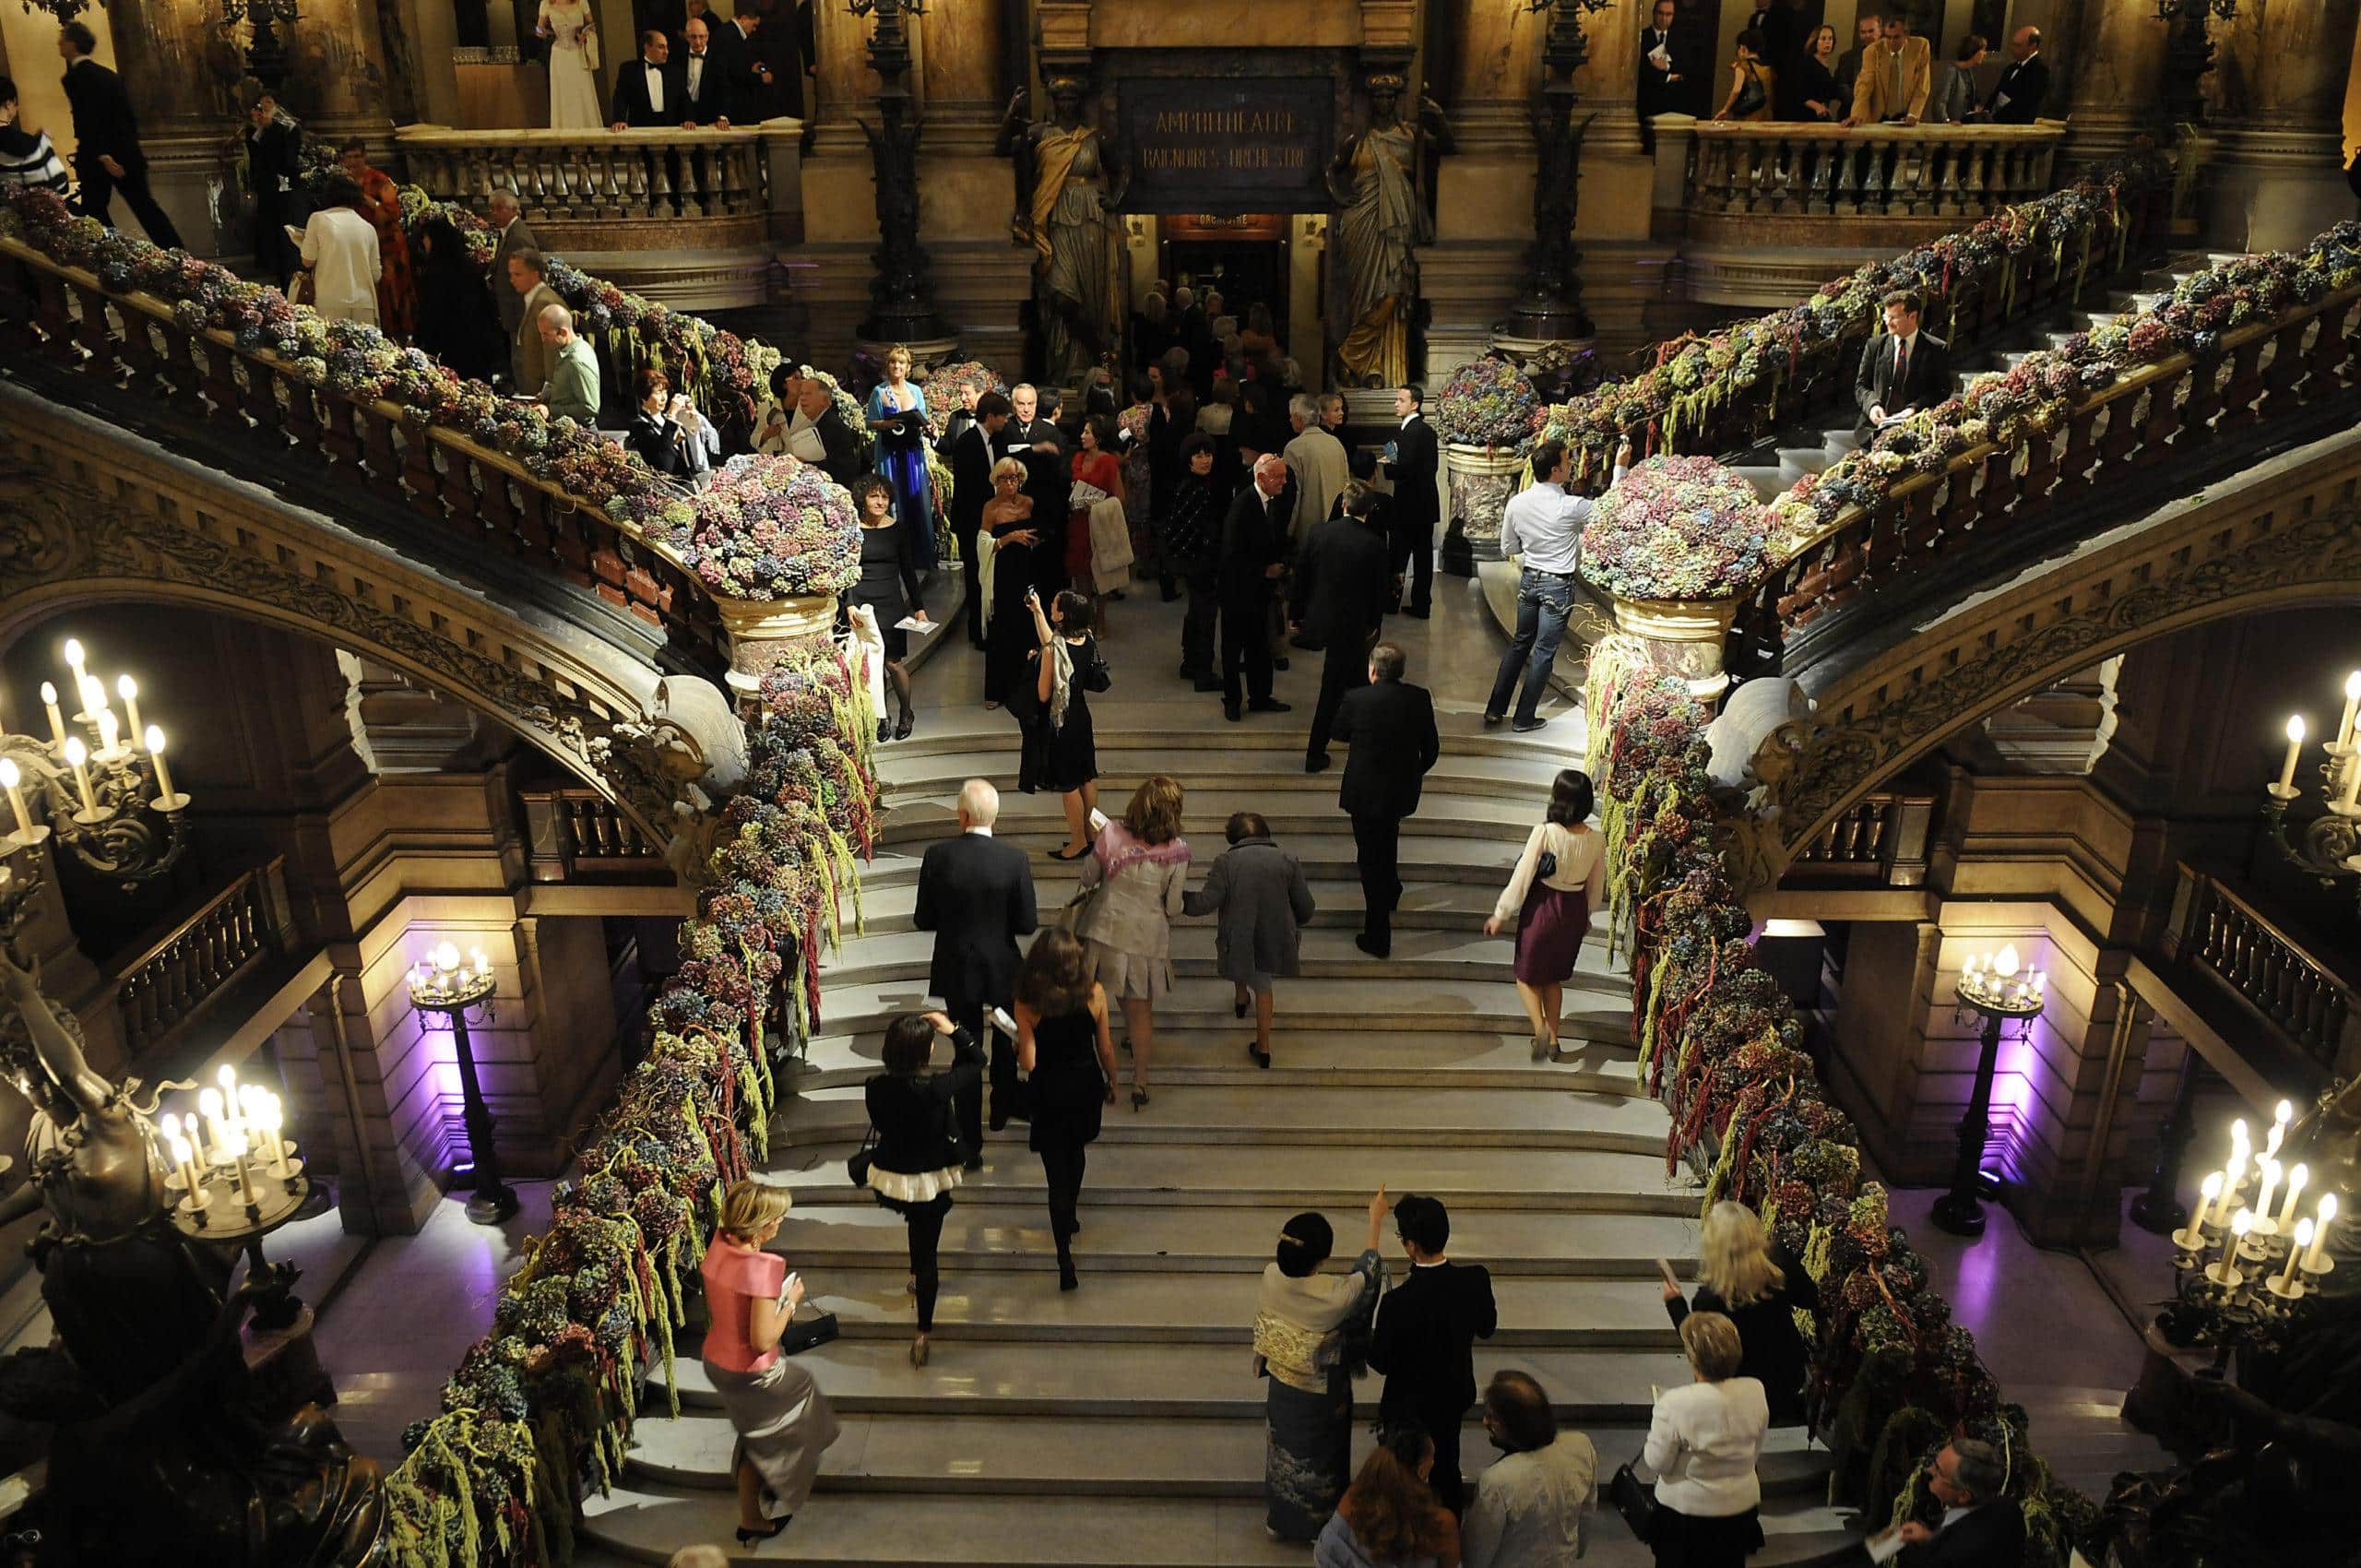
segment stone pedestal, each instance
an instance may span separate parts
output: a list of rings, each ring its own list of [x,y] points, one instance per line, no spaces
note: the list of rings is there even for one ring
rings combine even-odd
[[[1725,647],[1739,601],[1735,599],[1710,600],[1635,600],[1617,598],[1611,602],[1619,631],[1649,645],[1661,669],[1687,679],[1692,696],[1708,703],[1716,702],[1731,683],[1723,668]]]
[[[1449,488],[1449,519],[1454,532],[1464,537],[1472,560],[1495,561],[1501,559],[1501,517],[1507,502],[1521,487],[1526,466],[1525,458],[1513,449],[1472,446],[1454,444],[1443,446],[1443,462]]]
[[[782,657],[809,648],[833,635],[836,601],[833,596],[800,596],[768,601],[717,600],[730,646],[731,666],[725,678],[731,692],[743,707],[756,699],[762,676]]]

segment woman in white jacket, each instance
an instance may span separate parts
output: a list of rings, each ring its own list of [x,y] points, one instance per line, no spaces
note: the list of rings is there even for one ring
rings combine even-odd
[[[1692,1384],[1664,1391],[1655,1402],[1642,1457],[1657,1477],[1655,1523],[1650,1538],[1657,1568],[1742,1568],[1747,1556],[1764,1543],[1758,1515],[1761,1491],[1755,1467],[1770,1422],[1765,1391],[1757,1378],[1736,1376],[1743,1348],[1733,1321],[1722,1313],[1697,1312],[1684,1319],[1679,1334],[1695,1375]]]

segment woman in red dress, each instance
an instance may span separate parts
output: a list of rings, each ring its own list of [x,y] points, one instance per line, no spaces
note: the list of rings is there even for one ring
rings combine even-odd
[[[1081,423],[1080,448],[1072,457],[1071,477],[1076,486],[1086,485],[1121,503],[1125,500],[1122,460],[1116,451],[1117,437],[1114,421],[1104,415],[1091,415]],[[1071,508],[1064,566],[1075,590],[1090,598],[1095,612],[1101,613],[1101,598],[1094,573],[1089,505],[1076,505]]]
[[[414,329],[417,294],[401,215],[397,186],[387,174],[370,166],[365,143],[358,137],[347,140],[338,150],[341,170],[360,186],[363,196],[362,209],[378,232],[381,267],[379,288],[379,325],[387,337],[408,341]]]

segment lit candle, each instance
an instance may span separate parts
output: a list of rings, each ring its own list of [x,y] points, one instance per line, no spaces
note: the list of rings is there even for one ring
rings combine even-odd
[[[2273,1124],[2269,1133],[2263,1151],[2262,1158],[2268,1160],[2275,1157],[2286,1132],[2286,1123],[2279,1121]]]
[[[58,704],[57,689],[53,683],[45,682],[41,686],[41,695],[53,732],[52,746],[62,746],[66,739],[64,720]]]
[[[233,1134],[243,1134],[244,1127],[239,1087],[233,1066],[226,1063],[219,1071],[217,1078],[225,1107],[224,1123]]]
[[[433,960],[436,968],[445,974],[455,972],[460,965],[460,954],[455,944],[445,940],[433,950]]]
[[[64,659],[74,673],[77,690],[86,677],[85,664],[86,660],[83,645],[76,638],[69,637],[64,643],[61,649]]]
[[[2295,1237],[2281,1280],[2283,1286],[2292,1287],[2296,1284],[2303,1255],[2313,1241],[2315,1228],[2312,1220],[2306,1218],[2296,1223]]]
[[[2304,1259],[2303,1267],[2307,1272],[2319,1273],[2324,1270],[2328,1261],[2327,1246],[2330,1230],[2338,1212],[2338,1200],[2334,1192],[2322,1195],[2317,1212],[2318,1217],[2310,1248]]]
[[[201,1091],[198,1105],[206,1123],[206,1134],[211,1145],[210,1163],[220,1163],[223,1158],[220,1152],[226,1141],[226,1131],[222,1119],[223,1102],[219,1089],[208,1087]],[[199,1144],[197,1150],[200,1158],[207,1158],[207,1151],[204,1144]]]
[[[30,832],[30,819],[21,791],[22,774],[13,760],[0,758],[0,788],[4,788],[14,815],[16,835],[22,837]]]
[[[2286,722],[2284,732],[2287,739],[2287,746],[2278,785],[2279,792],[2284,794],[2293,790],[2293,781],[2307,728],[2303,718],[2299,715],[2290,717]]]
[[[277,1096],[267,1096],[262,1109],[261,1124],[269,1141],[271,1175],[283,1180],[291,1174],[285,1158],[285,1144],[281,1134],[283,1124],[283,1110]]]
[[[478,975],[484,975],[489,973],[488,958],[480,948],[470,950],[469,956],[471,966]]]
[[[69,736],[65,742],[64,750],[65,759],[74,773],[83,811],[95,814],[96,804],[87,769],[88,751],[79,736]]]
[[[194,1161],[193,1151],[188,1142],[178,1135],[172,1135],[167,1140],[191,1208],[203,1206],[203,1192]]]
[[[2281,1173],[2281,1166],[2277,1160],[2266,1156],[2260,1164],[2260,1188],[2252,1208],[2258,1219],[2270,1217],[2274,1194]]]
[[[127,673],[119,677],[116,688],[118,695],[125,704],[126,717],[125,731],[132,735],[139,735],[144,732],[136,702],[137,687],[134,678]]]
[[[2308,1166],[2297,1162],[2288,1172],[2284,1203],[2278,1220],[2279,1229],[2284,1232],[2296,1222],[2296,1211],[2300,1192],[2308,1179]]]
[[[2214,1268],[2207,1272],[2216,1284],[2228,1285],[2236,1276],[2235,1262],[2239,1245],[2251,1227],[2253,1218],[2251,1212],[2242,1208],[2237,1212],[2225,1239],[2222,1257]]]
[[[2231,1158],[2225,1170],[2225,1180],[2220,1213],[2216,1216],[2216,1223],[2225,1221],[2235,1204],[2236,1194],[2243,1184],[2248,1162],[2250,1157],[2248,1149],[2241,1142],[2234,1145]]]
[[[144,738],[156,775],[158,796],[160,801],[174,796],[175,792],[164,758],[165,736],[160,726],[149,725],[146,728]]]
[[[2192,1229],[2201,1232],[2208,1225],[2217,1221],[2211,1212],[2222,1195],[2225,1183],[2225,1172],[2216,1171],[2207,1175],[2201,1188],[2201,1202]]]
[[[84,675],[81,679],[79,687],[83,707],[82,718],[95,729],[99,727],[101,715],[111,715],[103,683],[95,677]]]
[[[2342,748],[2351,744],[2355,725],[2356,712],[2361,712],[2361,669],[2348,674],[2343,685],[2344,702],[2338,732],[2337,746]]]
[[[2350,809],[2361,803],[2361,757],[2348,756],[2343,759],[2343,786],[2338,801],[2339,807]]]
[[[101,754],[110,754],[116,752],[120,737],[119,724],[112,711],[101,709],[97,716],[97,724],[101,743]]]
[[[231,1167],[237,1193],[242,1201],[252,1206],[257,1202],[248,1164],[248,1142],[243,1129],[236,1129],[231,1132],[230,1144],[223,1151],[225,1161]]]

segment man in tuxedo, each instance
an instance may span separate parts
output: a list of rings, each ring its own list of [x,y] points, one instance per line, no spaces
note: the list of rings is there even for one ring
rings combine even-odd
[[[2022,1504],[2001,1494],[2007,1474],[2004,1461],[1993,1444],[1962,1437],[1947,1444],[1925,1471],[1928,1491],[1944,1505],[1941,1518],[1932,1526],[1914,1520],[1878,1533],[1839,1562],[1873,1564],[1893,1563],[1898,1568],[2014,1568],[2023,1558],[2026,1532]]]
[[[771,113],[772,77],[769,65],[761,58],[753,42],[763,18],[750,5],[735,6],[733,17],[712,27],[709,53],[719,61],[726,79],[730,103],[742,118],[756,122]]]
[[[1387,541],[1371,524],[1379,497],[1373,490],[1358,490],[1345,514],[1315,524],[1298,557],[1289,616],[1304,644],[1324,649],[1320,690],[1311,722],[1305,764],[1306,772],[1318,773],[1332,765],[1326,746],[1334,719],[1346,695],[1366,681],[1367,651],[1378,635],[1391,582]]]
[[[664,32],[652,29],[641,33],[639,57],[617,69],[610,111],[611,129],[619,132],[628,128],[660,128],[680,125],[684,118],[681,77],[670,61],[670,40]],[[680,156],[675,149],[662,153],[663,180],[659,185],[658,154],[652,148],[640,154],[647,174],[650,213],[655,211],[659,200],[668,198],[675,216],[682,212]]]
[[[928,984],[955,1023],[982,1038],[985,1009],[1010,1004],[1020,956],[1016,939],[1035,932],[1038,917],[1028,856],[1021,847],[993,838],[1000,795],[989,781],[968,779],[957,797],[958,837],[930,845],[921,861],[913,920],[916,929],[935,933]],[[1014,1081],[1014,1043],[995,1033],[991,1039],[992,1130],[1000,1130],[1007,1122],[1008,1088]],[[980,1087],[959,1095],[957,1108],[967,1170],[981,1169],[982,1091]]]
[[[1430,1484],[1438,1501],[1456,1515],[1463,1510],[1460,1449],[1462,1421],[1477,1396],[1471,1353],[1474,1339],[1492,1337],[1499,1321],[1489,1275],[1483,1266],[1455,1265],[1445,1255],[1451,1224],[1444,1204],[1433,1197],[1406,1193],[1394,1205],[1397,1233],[1411,1265],[1407,1277],[1380,1299],[1369,1357],[1370,1367],[1386,1374],[1380,1402],[1380,1421],[1419,1425],[1432,1437],[1435,1452]]]
[[[1923,119],[1931,87],[1931,50],[1928,40],[1911,35],[1909,13],[1899,5],[1890,5],[1881,12],[1880,42],[1865,50],[1854,90],[1851,111],[1844,124],[1849,126],[1887,123],[1914,127]]]
[[[763,106],[764,117],[801,116],[804,113],[804,80],[813,74],[816,62],[816,41],[813,6],[806,0],[739,0],[739,5],[751,8],[759,4],[763,13],[762,24],[753,42],[753,57],[765,67],[767,92]]]
[[[2039,53],[2042,41],[2039,28],[2028,26],[2018,29],[2011,36],[2008,46],[2011,61],[1999,78],[1992,92],[1978,112],[1978,117],[1989,123],[2004,125],[2032,125],[2039,115],[2049,87],[2049,68]]]
[[[1012,411],[996,442],[997,456],[1017,456],[1045,441],[1055,444],[1062,454],[1065,440],[1053,418],[1042,410],[1042,395],[1033,385],[1020,383],[1011,388],[1007,398]]]
[[[1398,844],[1401,823],[1418,808],[1423,778],[1439,758],[1440,743],[1431,698],[1427,689],[1403,681],[1406,659],[1399,647],[1381,641],[1370,650],[1366,667],[1367,683],[1346,695],[1333,719],[1333,738],[1351,748],[1341,783],[1339,803],[1352,820],[1365,907],[1364,928],[1355,941],[1362,952],[1382,959],[1391,955],[1391,917],[1399,898]]]
[[[1252,482],[1234,497],[1224,518],[1218,575],[1220,637],[1225,719],[1234,723],[1242,719],[1242,706],[1257,712],[1287,712],[1291,707],[1272,697],[1273,671],[1267,624],[1275,581],[1284,573],[1288,517],[1283,497],[1287,480],[1287,466],[1279,455],[1264,453],[1254,461]]]
[[[976,402],[973,423],[955,441],[948,461],[954,478],[949,518],[961,557],[968,637],[973,647],[985,647],[977,539],[983,506],[992,494],[991,470],[999,457],[998,439],[1012,416],[1011,399],[999,392],[984,392]]]
[[[538,252],[538,243],[529,223],[522,218],[518,197],[511,188],[495,188],[487,198],[487,217],[499,236],[492,267],[493,291],[498,318],[512,345],[524,317],[524,296],[510,285],[509,261],[523,251]]]
[[[1915,290],[1898,290],[1885,295],[1882,304],[1887,335],[1871,340],[1864,349],[1856,380],[1855,398],[1862,415],[1858,429],[1866,434],[1915,411],[1933,407],[1951,396],[1954,386],[1947,342],[1919,329],[1924,301]]]
[[[86,24],[75,19],[61,27],[57,48],[65,66],[64,84],[76,132],[75,172],[80,185],[80,209],[111,228],[111,195],[119,189],[152,244],[170,249],[183,244],[177,231],[150,191],[135,113],[118,74],[90,58],[96,47],[96,37]]]
[[[1689,101],[1687,63],[1676,49],[1672,30],[1677,12],[1675,0],[1655,0],[1650,25],[1643,30],[1639,43],[1637,73],[1637,111],[1643,150],[1654,154],[1653,116],[1660,113],[1687,112]]]
[[[1395,583],[1392,607],[1415,618],[1427,619],[1430,613],[1434,531],[1441,516],[1437,486],[1440,455],[1436,435],[1422,416],[1423,389],[1406,385],[1395,391],[1394,410],[1400,422],[1386,468],[1394,485],[1391,563]]]
[[[727,70],[711,51],[711,23],[704,16],[688,19],[682,28],[683,41],[676,64],[680,89],[681,124],[691,130],[708,125],[718,129],[729,129],[730,125]],[[689,162],[699,206],[708,208],[713,198],[712,156],[702,148],[692,152]]]

